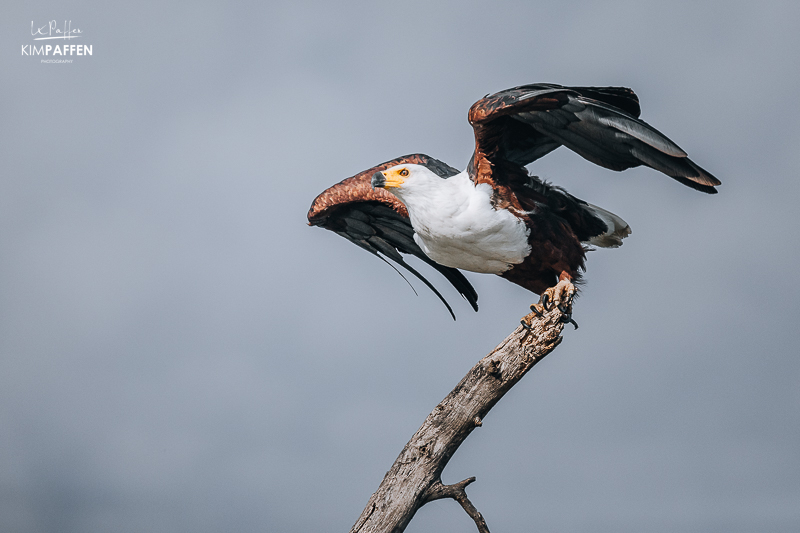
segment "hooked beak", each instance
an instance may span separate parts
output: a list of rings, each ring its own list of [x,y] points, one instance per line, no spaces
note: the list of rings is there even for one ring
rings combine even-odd
[[[405,183],[405,177],[409,174],[406,169],[396,169],[391,169],[377,172],[372,176],[371,183],[373,188],[382,187],[380,188],[390,189],[399,188]],[[400,174],[404,172],[406,176]]]
[[[371,184],[373,188],[383,188],[386,183],[385,175],[380,171],[374,173],[371,179]]]

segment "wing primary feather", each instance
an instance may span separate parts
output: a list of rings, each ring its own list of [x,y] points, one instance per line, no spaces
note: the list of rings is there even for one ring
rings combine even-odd
[[[417,296],[419,295],[416,290],[407,278],[391,263],[384,257],[367,241],[363,239],[355,239],[351,236],[343,232],[337,232],[336,233],[344,237],[363,249],[376,256],[388,265],[399,274]],[[419,274],[414,271],[404,261],[401,255],[398,263],[411,271],[419,277]]]
[[[702,168],[691,160],[687,158],[686,163],[690,165],[694,169],[698,172],[698,176],[703,180],[703,185],[709,185],[714,186],[721,185],[721,181],[707,171]]]
[[[415,242],[409,241],[414,246],[403,251],[417,257],[435,269],[446,278],[476,312],[478,308],[477,301],[478,295],[474,288],[459,270],[443,266],[431,260],[418,248]],[[455,320],[452,309],[444,298],[432,284],[408,264],[393,246],[380,237],[374,236],[368,239],[369,244],[375,247],[379,251],[403,266],[424,282],[445,304]],[[386,234],[387,237],[396,239],[397,235]]]
[[[631,146],[631,153],[638,159],[642,161],[647,165],[671,177],[683,177],[691,179],[696,178],[698,173],[688,165],[686,165],[684,159],[671,158],[661,152],[643,144]]]
[[[382,253],[393,260],[399,262],[403,261],[401,254],[392,246],[380,237],[376,236],[373,236],[366,240],[376,248]]]
[[[665,136],[641,120],[633,120],[620,115],[614,116],[598,116],[598,122],[607,126],[612,127],[629,135],[673,157],[685,157],[688,155],[683,150]]]
[[[373,205],[366,203],[358,207],[366,213],[367,213],[399,221],[406,221],[408,218],[398,213],[393,209],[384,205],[377,204]]]
[[[409,236],[405,234],[388,227],[379,227],[383,235],[393,241],[398,245],[402,246],[406,249],[400,250],[409,253],[414,253],[418,248],[418,246],[414,240]]]
[[[402,223],[402,222],[390,219],[376,219],[373,223],[374,226],[382,231],[397,231],[410,238],[413,238],[414,231],[410,225]]]
[[[379,254],[378,253],[374,253],[376,256],[388,265],[403,278],[403,279],[409,286],[417,297],[418,293],[414,287],[410,282],[403,274],[400,270],[399,270],[390,262]],[[408,267],[401,258],[400,264],[408,268]],[[449,308],[449,304],[447,307]],[[452,315],[452,309],[451,312]]]
[[[719,180],[689,160],[685,151],[654,127],[639,118],[641,110],[638,98],[632,90],[621,87],[567,87],[551,84],[533,84],[507,89],[480,100],[470,108],[469,119],[475,132],[476,149],[467,169],[472,180],[491,184],[509,184],[508,171],[501,163],[507,162],[524,166],[548,153],[562,144],[591,162],[611,170],[620,171],[644,164],[664,173],[682,183],[701,191],[712,193]]]
[[[631,89],[623,87],[570,87],[575,91],[588,98],[615,107],[636,118],[641,114],[641,110],[638,98],[635,93]]]
[[[557,93],[569,92],[571,90],[565,87],[549,84],[536,84],[540,87],[544,86],[546,88],[531,91],[527,92],[520,96],[516,98],[516,102],[521,102],[527,100],[531,98],[538,97],[546,94]],[[513,91],[514,89],[508,90]]]
[[[459,270],[447,267],[443,267],[433,262],[429,262],[429,264],[442,274],[456,289],[465,300],[470,304],[474,311],[478,312],[478,307],[477,300],[478,296],[475,290],[463,274]]]
[[[342,218],[349,229],[357,233],[366,237],[371,236],[376,234],[375,229],[368,224],[359,220],[351,215],[358,211],[352,210],[347,217]]]
[[[520,113],[516,116],[526,119],[530,122],[534,121],[538,121],[554,128],[565,128],[569,125],[570,121],[565,118],[554,113],[545,111],[541,112],[526,112]]]
[[[348,217],[365,223],[369,223],[371,219],[367,213],[370,211],[364,212],[367,210],[350,209],[347,214]]]
[[[537,123],[532,125],[537,129],[536,130],[557,140],[586,159],[603,167],[613,170],[624,170],[637,164],[626,164],[617,157],[602,148],[584,136],[570,130],[562,129],[563,130],[555,129],[545,124]]]
[[[374,246],[369,242],[363,239],[355,239],[350,235],[345,232],[336,231],[337,234],[346,238],[355,244],[379,258],[393,268],[406,282],[411,288],[415,295],[419,294],[410,282],[397,268],[378,252]],[[444,304],[454,321],[457,319],[450,305],[439,291],[421,274],[404,260],[401,256],[396,262],[410,272],[427,286],[440,300]]]
[[[413,240],[388,228],[381,227],[376,221],[375,226],[383,232],[385,237],[404,247],[402,251],[413,255],[435,269],[446,278],[476,312],[478,309],[477,301],[478,295],[474,288],[459,270],[441,265],[432,260],[421,251]],[[386,246],[395,253],[397,253],[393,246],[382,238],[375,236],[368,240],[380,250],[380,246]],[[411,269],[399,254],[400,259],[394,258],[393,254],[381,251],[405,267]],[[425,279],[421,278],[433,291],[438,293]],[[440,299],[444,298],[439,294]]]
[[[450,305],[437,289],[421,274],[403,260],[398,263],[408,270],[425,284],[440,300],[446,307],[454,321],[457,319]]]
[[[570,98],[568,102],[561,107],[562,110],[568,112],[573,113],[577,113],[586,109],[586,105],[579,100],[574,98]]]

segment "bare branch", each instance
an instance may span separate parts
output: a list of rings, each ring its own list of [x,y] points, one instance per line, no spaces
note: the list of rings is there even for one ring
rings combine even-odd
[[[443,498],[454,498],[473,519],[481,533],[488,533],[488,528],[482,516],[466,496],[465,487],[474,481],[474,477],[452,485],[442,485],[441,474],[449,460],[468,435],[477,427],[495,404],[537,363],[549,353],[561,342],[564,323],[570,321],[574,288],[568,281],[562,281],[555,287],[547,290],[548,298],[554,304],[548,309],[535,309],[522,320],[522,324],[490,353],[478,362],[426,419],[404,448],[372,497],[350,533],[402,533],[420,506],[430,501]]]
[[[434,500],[445,498],[456,498],[457,494],[461,493],[465,493],[465,487],[476,480],[474,476],[455,484],[451,485],[446,485],[442,484],[441,480],[437,480],[431,485],[423,496],[424,500],[423,504]]]
[[[422,505],[434,500],[444,498],[451,498],[456,500],[474,521],[480,533],[489,533],[488,527],[482,515],[477,510],[466,495],[465,487],[476,480],[474,476],[453,485],[443,485],[440,480],[436,480],[429,488],[424,496],[425,500]]]

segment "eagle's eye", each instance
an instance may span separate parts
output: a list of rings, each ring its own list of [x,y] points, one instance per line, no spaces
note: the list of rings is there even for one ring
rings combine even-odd
[[[399,175],[404,177],[407,176],[408,176],[409,172],[408,170],[404,168],[405,169],[400,170]]]

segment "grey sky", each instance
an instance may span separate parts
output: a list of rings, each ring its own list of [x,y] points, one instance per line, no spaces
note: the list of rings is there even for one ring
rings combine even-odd
[[[643,116],[724,182],[717,197],[700,194],[646,168],[617,173],[598,168],[562,148],[531,167],[531,171],[626,219],[634,231],[620,250],[592,252],[575,316],[581,327],[506,397],[462,447],[445,472],[446,483],[477,475],[468,492],[494,531],[788,532],[800,529],[800,379],[796,222],[800,145],[800,6],[795,2],[590,2],[230,3],[16,2],[1,17],[0,184],[0,530],[10,532],[347,531],[412,432],[470,367],[510,332],[536,297],[496,277],[468,273],[480,296],[478,314],[431,273],[455,308],[457,323],[419,282],[417,297],[389,267],[330,232],[305,226],[305,213],[314,197],[326,187],[372,165],[409,152],[424,152],[463,169],[473,148],[467,108],[484,94],[531,82],[632,86],[642,100]],[[31,43],[30,23],[71,20],[94,53],[63,66],[20,55],[20,46]],[[406,531],[467,532],[475,527],[453,501],[426,505]]]

